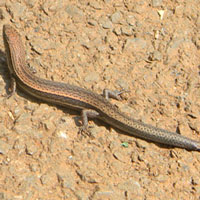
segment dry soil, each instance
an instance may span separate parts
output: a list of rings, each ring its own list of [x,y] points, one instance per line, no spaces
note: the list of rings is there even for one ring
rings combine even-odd
[[[104,88],[129,91],[122,95],[123,101],[110,100],[119,108],[136,119],[152,125],[172,131],[177,131],[181,134],[200,141],[200,0],[178,0],[174,1],[158,0],[101,0],[97,1],[87,0],[16,0],[0,0],[0,7],[0,141],[0,199],[5,200],[55,200],[59,199],[80,200],[134,200],[159,200],[172,199],[193,200],[200,199],[200,153],[170,147],[149,142],[133,137],[128,136],[97,120],[90,121],[91,136],[78,134],[80,126],[80,113],[64,108],[57,107],[35,99],[19,90],[12,98],[6,99],[10,81],[7,67],[2,35],[2,28],[4,24],[10,24],[18,30],[25,46],[28,65],[36,70],[37,76],[55,81],[66,82],[90,89],[95,92],[101,94]]]

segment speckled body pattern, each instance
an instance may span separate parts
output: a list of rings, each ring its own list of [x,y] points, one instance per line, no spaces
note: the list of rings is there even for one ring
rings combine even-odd
[[[4,25],[3,30],[3,35],[7,58],[8,66],[10,73],[11,77],[16,81],[18,87],[19,87],[27,93],[35,97],[51,103],[68,107],[75,109],[81,110],[90,109],[95,110],[98,114],[98,118],[102,120],[116,128],[129,134],[135,136],[155,142],[166,144],[172,146],[183,148],[190,150],[200,150],[200,143],[176,133],[171,132],[145,124],[141,122],[135,120],[126,115],[113,105],[107,100],[101,96],[88,90],[72,85],[64,83],[50,81],[48,80],[42,79],[34,75],[27,66],[25,58],[25,51],[19,34],[12,26],[8,25]]]

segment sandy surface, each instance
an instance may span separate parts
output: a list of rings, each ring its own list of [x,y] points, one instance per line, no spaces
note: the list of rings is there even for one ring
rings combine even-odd
[[[123,94],[123,101],[110,100],[123,111],[137,119],[149,124],[172,131],[177,131],[181,134],[200,141],[200,0],[186,1],[167,1],[157,0],[147,1],[115,0],[93,1],[68,1],[60,0],[50,1],[28,0],[18,1],[0,0],[0,33],[4,24],[9,23],[17,29],[21,35],[27,54],[27,64],[37,70],[37,75],[50,80],[72,83],[101,94],[103,89],[119,90],[123,89],[131,91]],[[118,131],[97,120],[90,121],[91,131],[91,136],[83,136],[78,134],[80,124],[80,115],[72,110],[59,108],[34,99],[18,90],[16,94],[9,99],[5,98],[10,83],[7,67],[2,36],[0,42],[0,174],[0,199],[24,200],[71,199],[84,200],[117,199],[131,200],[178,199],[187,200],[200,199],[200,153],[160,145],[124,135]]]

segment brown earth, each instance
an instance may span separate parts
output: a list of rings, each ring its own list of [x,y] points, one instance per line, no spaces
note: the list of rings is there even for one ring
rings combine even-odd
[[[37,75],[47,79],[72,83],[99,93],[105,88],[116,90],[124,89],[131,92],[123,93],[123,101],[110,100],[123,111],[137,119],[149,124],[172,131],[179,130],[180,134],[200,141],[200,4],[199,0],[171,1],[157,0],[147,1],[115,0],[93,1],[71,1],[57,0],[53,1],[25,0],[0,0],[0,33],[4,24],[9,23],[20,32],[27,52],[27,61],[29,65],[37,70]],[[78,134],[80,123],[80,114],[71,110],[53,106],[36,100],[20,91],[10,98],[6,98],[10,81],[8,73],[2,35],[0,45],[1,54],[0,61],[0,186],[0,199],[24,200],[71,199],[86,200],[115,199],[136,200],[178,199],[187,200],[200,199],[200,153],[177,148],[173,148],[148,142],[134,137],[129,137],[97,120],[90,121],[91,131],[91,136],[83,136]]]

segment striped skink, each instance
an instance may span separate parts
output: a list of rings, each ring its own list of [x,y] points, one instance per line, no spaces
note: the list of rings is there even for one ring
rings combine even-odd
[[[102,96],[85,89],[72,85],[64,83],[56,82],[40,78],[34,75],[27,65],[25,58],[25,52],[23,44],[21,38],[19,34],[12,26],[8,25],[3,25],[3,36],[9,71],[11,76],[12,84],[12,93],[14,93],[16,85],[27,93],[39,99],[52,103],[80,110],[82,112],[83,128],[87,128],[88,122],[88,117],[96,117],[100,119],[114,127],[131,135],[144,139],[159,143],[165,144],[176,147],[184,148],[189,150],[193,150],[200,151],[200,143],[196,141],[183,136],[177,133],[170,132],[166,130],[154,127],[135,120],[122,112],[115,106],[110,103],[107,99]]]

